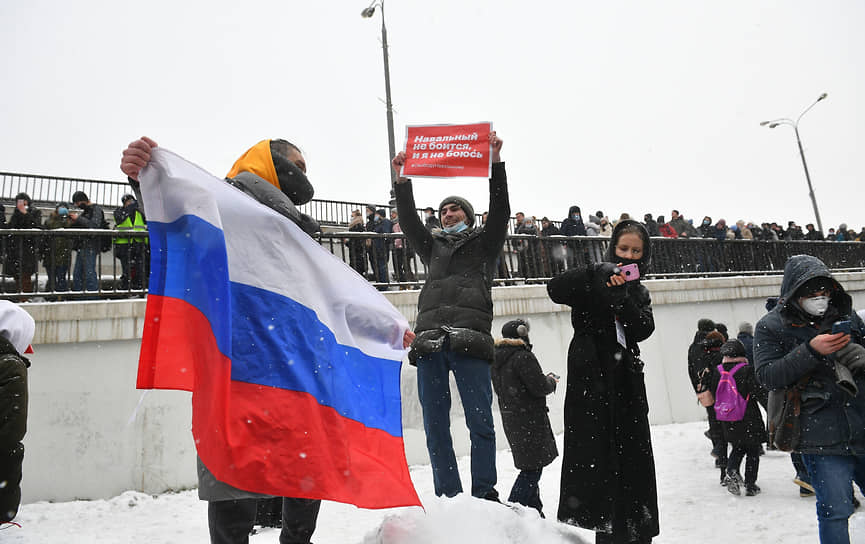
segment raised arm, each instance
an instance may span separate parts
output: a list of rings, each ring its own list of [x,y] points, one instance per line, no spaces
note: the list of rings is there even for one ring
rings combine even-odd
[[[145,216],[145,204],[141,194],[138,178],[141,170],[145,167],[150,160],[153,148],[157,148],[158,144],[150,138],[144,136],[130,143],[128,147],[123,152],[120,166],[121,170],[128,178],[131,186],[139,203],[139,209]]]
[[[423,262],[428,264],[431,254],[432,236],[418,217],[414,199],[411,181],[407,178],[398,175],[406,157],[404,152],[400,152],[392,159],[392,166],[397,173],[398,177],[395,187],[395,196],[401,229],[407,239]]]
[[[489,181],[490,202],[488,208],[489,212],[482,237],[484,245],[488,252],[495,255],[499,253],[506,237],[508,224],[510,217],[510,209],[505,164],[501,160],[500,154],[503,143],[494,130],[489,136],[491,149],[492,175]]]

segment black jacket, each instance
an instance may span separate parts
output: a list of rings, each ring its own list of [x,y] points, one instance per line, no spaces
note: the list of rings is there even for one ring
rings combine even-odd
[[[740,362],[746,362],[745,366],[739,369],[733,376],[736,383],[736,389],[742,397],[748,399],[746,412],[742,420],[734,422],[719,421],[723,432],[724,440],[735,446],[758,445],[767,441],[767,431],[757,400],[760,390],[753,368],[747,361],[746,357],[741,360],[735,360],[728,362],[722,361],[721,365],[726,371],[730,371]],[[717,389],[720,378],[720,372],[716,368],[711,375],[711,389],[714,393]]]
[[[460,233],[429,232],[416,214],[411,181],[396,184],[395,191],[400,224],[406,238],[428,270],[428,276],[419,296],[415,331],[417,336],[412,344],[409,359],[415,365],[417,357],[444,349],[446,342],[451,350],[464,352],[476,358],[492,361],[494,354],[494,342],[490,333],[493,314],[491,290],[496,260],[500,253],[505,239],[510,212],[504,163],[493,163],[489,182],[490,198],[488,219],[483,228],[469,228]]]
[[[491,369],[492,383],[497,396],[505,434],[512,451],[515,467],[521,470],[535,470],[540,469],[552,462],[558,454],[548,415],[545,397],[556,390],[556,381],[551,377],[544,375],[538,362],[530,347],[523,340],[506,338],[496,342],[495,359]]]
[[[606,287],[610,272],[606,262],[591,268],[569,270],[553,278],[548,285],[548,293],[554,302],[571,306],[571,317],[574,333],[568,352],[567,390],[564,409],[565,432],[558,520],[597,531],[612,532],[616,542],[643,541],[659,533],[656,481],[648,418],[648,405],[638,345],[655,331],[649,291],[637,280],[620,287]],[[627,220],[617,224],[612,235],[608,260],[614,259],[613,248],[624,227],[639,223]],[[648,234],[640,227],[646,250],[640,271],[645,271],[651,256]],[[626,347],[617,342],[617,319],[624,334]]]
[[[797,301],[797,290],[810,279],[817,277],[831,278],[830,272],[819,259],[806,255],[790,257],[786,264],[780,297],[772,310],[757,323],[754,341],[754,355],[757,378],[769,391],[789,387],[807,375],[808,379],[802,392],[801,433],[797,451],[810,454],[835,455],[865,454],[865,375],[860,373],[853,376],[860,393],[854,398],[839,388],[835,379],[833,357],[820,355],[810,347],[809,342],[815,335],[830,331],[835,320],[848,319],[852,322],[852,340],[861,344],[865,329],[865,325],[853,309],[851,298],[837,282],[827,313],[818,320],[814,320],[803,311]]]
[[[0,480],[5,484],[0,487],[0,523],[12,520],[17,513],[21,496],[20,484],[22,476],[22,467],[24,447],[21,442],[26,434],[28,399],[27,368],[30,364],[26,358],[20,356],[8,340],[0,338]]]
[[[33,274],[37,267],[41,238],[34,236],[9,235],[4,264],[4,273],[17,278],[21,274],[28,276]],[[8,229],[41,229],[41,211],[34,207],[28,203],[27,214],[22,214],[16,207],[7,225]]]

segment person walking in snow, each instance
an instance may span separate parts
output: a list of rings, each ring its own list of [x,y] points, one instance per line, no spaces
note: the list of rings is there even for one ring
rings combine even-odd
[[[635,263],[644,276],[651,260],[651,246],[647,230],[637,221],[626,220],[618,223],[613,231],[605,262],[564,272],[548,282],[548,293],[554,302],[571,306],[571,319],[574,330],[568,353],[567,389],[564,412],[565,433],[558,520],[596,531],[596,543],[649,543],[659,532],[655,470],[648,418],[648,405],[638,342],[646,340],[655,329],[649,292],[638,280],[626,281],[620,267]]]
[[[800,453],[816,495],[819,537],[822,544],[849,544],[848,519],[854,511],[852,481],[862,488],[865,483],[865,355],[863,340],[865,324],[854,311],[851,298],[822,261],[813,256],[797,255],[788,259],[785,265],[780,295],[773,309],[757,323],[754,341],[754,356],[758,380],[771,391],[797,386],[801,388],[800,436],[794,451]],[[832,332],[834,323],[845,320],[849,331]]]
[[[739,395],[747,401],[747,407],[743,418],[738,421],[719,421],[724,440],[732,446],[730,451],[725,469],[725,478],[723,482],[729,492],[739,496],[743,485],[747,496],[754,496],[762,491],[756,483],[759,468],[760,448],[766,440],[767,432],[757,400],[757,394],[759,389],[753,367],[748,361],[744,344],[736,339],[726,342],[720,347],[721,365],[724,370],[731,373]],[[712,374],[711,387],[713,391],[717,390],[721,372],[717,371]],[[744,479],[740,473],[741,460],[747,455]]]
[[[558,378],[551,373],[544,375],[539,363],[532,351],[532,345],[529,340],[529,324],[521,318],[507,322],[502,328],[502,338],[496,342],[495,357],[491,371],[492,383],[497,396],[505,434],[512,451],[515,466],[521,471],[512,488],[508,501],[536,509],[544,518],[539,491],[539,482],[543,468],[549,464],[559,455],[549,420],[545,397],[556,390]]]

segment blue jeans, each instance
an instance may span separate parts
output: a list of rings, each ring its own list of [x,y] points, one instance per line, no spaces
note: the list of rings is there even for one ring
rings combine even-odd
[[[73,272],[72,290],[77,291],[82,291],[84,287],[88,291],[98,291],[98,281],[96,269],[96,262],[97,252],[95,248],[91,247],[85,247],[78,250],[76,256]]]
[[[419,357],[417,363],[418,392],[423,414],[424,426],[433,474],[436,495],[451,497],[463,492],[450,431],[450,417],[451,397],[449,385],[449,371],[453,372],[463,407],[471,441],[471,456],[472,496],[483,497],[494,490],[497,478],[495,462],[495,438],[492,411],[492,389],[489,362],[447,349]]]
[[[854,512],[852,487],[851,482],[855,482],[862,489],[865,482],[865,455],[832,455],[802,454],[802,459],[808,471],[811,483],[815,489],[819,534],[821,544],[849,544],[848,519]]]
[[[509,502],[521,504],[531,508],[535,508],[543,517],[542,508],[542,504],[539,493],[539,483],[542,473],[542,468],[535,470],[522,470],[516,479],[513,486],[508,499]]]

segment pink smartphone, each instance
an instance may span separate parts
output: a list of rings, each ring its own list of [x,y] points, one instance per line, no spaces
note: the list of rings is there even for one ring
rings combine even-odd
[[[624,277],[625,281],[632,281],[636,280],[640,278],[639,268],[637,264],[635,263],[622,266],[621,269],[620,275]]]

